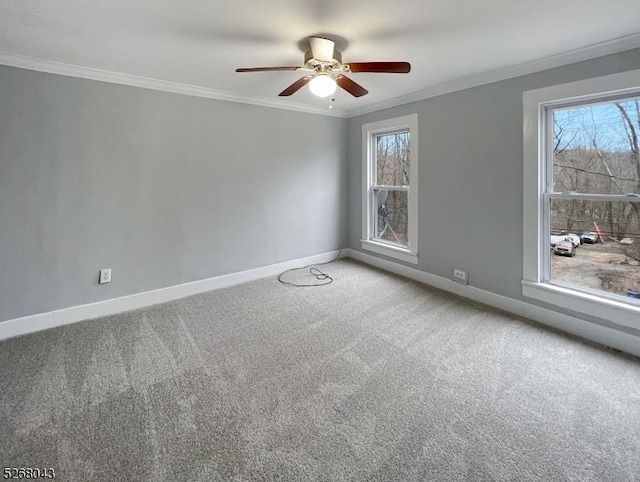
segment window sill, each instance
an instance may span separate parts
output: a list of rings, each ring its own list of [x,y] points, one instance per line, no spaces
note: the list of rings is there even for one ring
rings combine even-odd
[[[523,296],[541,301],[582,314],[592,316],[610,321],[618,325],[640,329],[640,305],[629,304],[579,291],[570,288],[550,284],[523,280],[522,285],[522,292]]]
[[[407,249],[369,240],[361,240],[361,249],[380,254],[413,264],[418,264],[418,257],[417,253],[414,253]]]

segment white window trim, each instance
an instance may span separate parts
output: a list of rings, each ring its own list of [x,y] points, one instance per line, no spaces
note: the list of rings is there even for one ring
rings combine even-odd
[[[522,292],[523,296],[544,302],[582,314],[604,319],[620,325],[640,329],[640,305],[627,303],[610,298],[605,294],[597,294],[588,290],[576,290],[558,283],[545,282],[543,246],[547,248],[546,223],[543,206],[544,183],[546,178],[544,171],[545,167],[546,132],[544,132],[546,107],[552,107],[574,101],[586,102],[607,96],[631,94],[640,90],[640,70],[626,72],[523,92],[523,269]]]
[[[419,151],[418,128],[418,114],[404,116],[365,124],[362,127],[362,229],[361,249],[376,253],[414,264],[418,263],[418,179]],[[374,221],[372,213],[372,208],[374,201],[373,191],[371,187],[374,173],[371,167],[375,145],[375,136],[383,132],[408,129],[410,133],[410,182],[408,198],[408,248],[382,242],[373,238]]]

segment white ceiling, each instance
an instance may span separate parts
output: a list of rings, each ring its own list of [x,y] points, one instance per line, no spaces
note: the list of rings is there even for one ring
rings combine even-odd
[[[361,110],[368,106],[454,80],[536,60],[626,37],[632,36],[633,42],[640,38],[640,2],[636,0],[485,0],[399,0],[268,0],[206,0],[3,0],[0,4],[0,54],[45,60],[196,86],[232,94],[325,108],[327,100],[315,98],[305,88],[290,98],[277,98],[278,93],[301,76],[301,72],[234,73],[236,67],[301,65],[308,35],[321,34],[334,39],[343,52],[343,61],[409,61],[412,65],[411,74],[351,74],[353,78],[371,92],[359,100],[342,91],[335,94],[337,109],[347,111]]]

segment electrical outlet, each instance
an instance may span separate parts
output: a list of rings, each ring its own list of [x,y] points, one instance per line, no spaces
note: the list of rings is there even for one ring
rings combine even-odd
[[[100,269],[99,280],[99,284],[111,283],[111,268]]]
[[[453,268],[453,272],[452,279],[457,282],[463,284],[468,284],[468,274],[465,270],[458,268]]]

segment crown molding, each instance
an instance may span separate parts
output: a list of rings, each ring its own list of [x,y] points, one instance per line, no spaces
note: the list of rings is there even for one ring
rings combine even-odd
[[[352,109],[347,110],[347,117],[351,118],[357,116],[430,98],[471,88],[550,69],[621,52],[640,47],[640,32],[631,35],[554,55],[516,65],[463,77],[432,86],[420,91]]]
[[[185,95],[254,105],[341,118],[346,117],[346,111],[341,109],[328,109],[324,107],[315,106],[255,96],[243,95],[226,91],[207,88],[193,85],[155,79],[88,67],[0,52],[0,64],[29,70],[129,86]]]
[[[480,73],[444,82],[416,92],[352,109],[334,109],[255,96],[243,95],[235,93],[192,85],[137,76],[88,67],[0,52],[0,65],[4,65],[48,73],[161,91],[179,94],[295,111],[340,118],[350,118],[470,88],[521,76],[640,47],[640,32],[631,35],[512,66]]]

